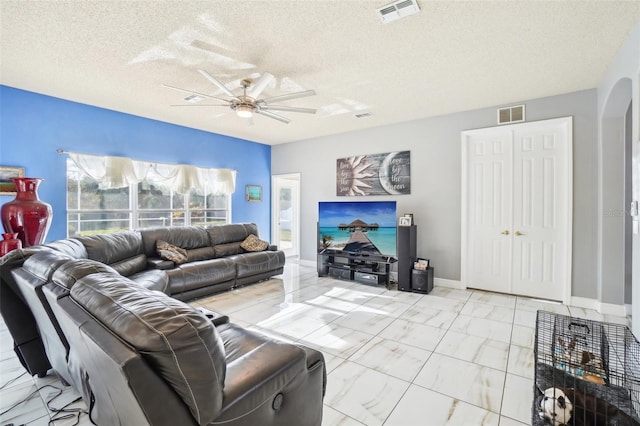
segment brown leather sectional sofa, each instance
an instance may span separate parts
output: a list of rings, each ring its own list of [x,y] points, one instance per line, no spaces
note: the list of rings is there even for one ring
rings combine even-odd
[[[225,315],[192,307],[182,301],[264,279],[282,272],[285,255],[273,248],[260,252],[244,252],[239,245],[249,234],[258,231],[253,223],[204,228],[188,227],[134,231],[67,239],[14,252],[0,259],[2,314],[16,343],[16,352],[29,372],[40,375],[52,366],[63,380],[76,388],[90,408],[91,419],[97,424],[112,425],[148,424],[155,425],[198,425],[222,423],[232,425],[269,425],[274,424],[320,425],[327,372],[322,354],[307,347],[276,341],[233,324]],[[186,250],[190,261],[177,265],[157,257],[155,246],[158,239]]]

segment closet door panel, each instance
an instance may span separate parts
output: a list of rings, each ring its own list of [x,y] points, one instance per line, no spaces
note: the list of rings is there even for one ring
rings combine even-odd
[[[563,300],[567,284],[566,231],[567,203],[562,201],[571,196],[568,192],[566,158],[567,135],[563,126],[558,123],[549,125],[536,122],[519,126],[514,129],[513,142],[513,165],[514,169],[513,196],[513,276],[512,289],[514,293],[556,300]]]
[[[510,292],[511,280],[511,240],[508,234],[510,227],[512,198],[511,177],[511,137],[509,131],[498,134],[475,135],[469,139],[469,165],[468,182],[470,205],[469,214],[470,222],[468,227],[470,240],[468,286],[499,292]]]

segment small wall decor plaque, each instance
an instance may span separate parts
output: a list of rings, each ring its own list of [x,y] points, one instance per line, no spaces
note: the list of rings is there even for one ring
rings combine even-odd
[[[24,167],[18,167],[0,166],[0,195],[15,196],[17,191],[14,183],[10,178],[19,177],[24,177]]]
[[[253,202],[261,202],[262,200],[262,186],[256,185],[247,185],[246,188],[246,201]]]

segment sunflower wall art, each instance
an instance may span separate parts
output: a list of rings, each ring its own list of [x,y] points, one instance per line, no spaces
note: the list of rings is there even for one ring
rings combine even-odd
[[[404,195],[402,194],[411,194],[410,151],[395,152],[365,155],[337,159],[336,186],[336,196],[342,196]]]

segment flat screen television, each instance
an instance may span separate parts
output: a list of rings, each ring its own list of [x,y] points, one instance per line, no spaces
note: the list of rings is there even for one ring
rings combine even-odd
[[[318,241],[318,251],[335,250],[358,254],[377,254],[396,257],[396,201],[351,201],[347,202],[319,202]]]

